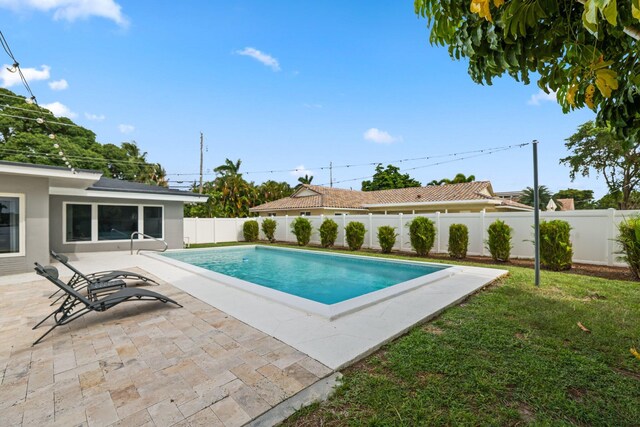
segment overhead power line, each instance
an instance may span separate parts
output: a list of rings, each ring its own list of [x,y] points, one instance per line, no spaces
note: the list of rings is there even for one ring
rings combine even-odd
[[[0,31],[0,44],[6,53],[13,62],[11,68],[7,68],[8,71],[12,73],[18,73],[23,85],[30,96],[25,102],[35,104],[39,109],[43,109],[39,105],[35,96],[22,70],[18,61],[12,51],[2,31]],[[55,134],[47,124],[50,123],[71,126],[67,124],[57,122],[53,122],[40,118],[32,119],[19,116],[15,116],[2,113],[3,116],[25,119],[30,120],[34,120],[38,123],[43,125],[47,131],[50,139],[55,140]],[[53,142],[53,146],[58,152],[60,157],[73,174],[77,172],[65,155],[64,151],[57,142]]]

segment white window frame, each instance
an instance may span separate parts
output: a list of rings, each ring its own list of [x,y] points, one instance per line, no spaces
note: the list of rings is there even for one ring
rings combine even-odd
[[[138,207],[138,230],[141,234],[144,229],[144,207],[157,207],[161,208],[162,228],[162,236],[157,239],[164,240],[166,234],[165,229],[165,212],[164,205],[160,204],[142,204],[120,203],[88,202],[78,201],[64,201],[62,204],[62,235],[63,244],[104,244],[130,241],[130,238],[125,239],[107,240],[98,240],[98,206],[134,206]],[[81,241],[67,241],[67,205],[91,205],[91,240]],[[144,236],[139,233],[136,240],[144,240]]]
[[[26,199],[24,193],[0,193],[0,197],[5,197],[18,198],[19,219],[18,223],[19,231],[19,248],[18,252],[13,252],[0,254],[0,258],[21,257],[26,256]]]

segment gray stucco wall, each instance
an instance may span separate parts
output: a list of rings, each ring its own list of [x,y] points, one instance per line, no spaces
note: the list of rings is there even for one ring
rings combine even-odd
[[[130,241],[116,241],[69,243],[64,244],[63,235],[63,202],[118,204],[129,205],[135,204],[146,205],[164,205],[164,238],[170,249],[183,248],[183,202],[175,202],[144,200],[139,201],[131,199],[99,198],[72,196],[50,196],[50,222],[49,235],[51,250],[63,253],[130,250]],[[160,249],[164,245],[154,241],[147,240],[134,242],[134,250],[142,248]]]
[[[49,242],[48,220],[49,208],[49,184],[48,179],[19,176],[3,175],[0,179],[0,193],[16,193],[25,195],[25,203],[26,216],[25,229],[26,233],[25,240],[25,256],[0,257],[0,275],[12,274],[33,271],[33,263],[38,262],[42,264],[47,264],[49,260],[48,250]],[[25,215],[22,211],[20,215]]]

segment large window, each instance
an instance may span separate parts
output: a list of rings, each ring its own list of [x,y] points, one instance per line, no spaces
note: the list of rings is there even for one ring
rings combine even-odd
[[[91,203],[73,203],[65,202],[63,207],[64,217],[63,222],[65,243],[80,242],[95,242],[123,240],[129,240],[132,233],[140,231],[153,237],[164,239],[164,210],[162,206],[126,205]]]
[[[92,229],[91,218],[92,220],[92,206],[89,204],[66,204],[66,242],[91,241]]]
[[[138,231],[138,206],[126,206],[104,205],[98,205],[98,240],[118,240],[129,239],[132,233]]]
[[[24,222],[24,195],[0,193],[0,256],[15,256],[24,255],[24,241],[25,237]]]
[[[153,206],[145,206],[143,209],[144,213],[143,228],[143,233],[152,237],[158,238],[162,238],[163,234],[162,213],[162,208]]]

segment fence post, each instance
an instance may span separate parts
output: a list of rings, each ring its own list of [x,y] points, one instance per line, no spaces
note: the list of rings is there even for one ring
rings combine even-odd
[[[486,256],[485,245],[484,245],[486,229],[486,225],[485,221],[486,221],[485,215],[486,213],[486,209],[482,209],[481,214],[481,243],[480,241],[481,247],[481,251],[480,251],[482,256]]]
[[[213,219],[213,243],[216,244],[217,242],[216,235],[217,219],[215,216]]]
[[[615,221],[615,214],[616,210],[610,207],[607,211],[608,222],[607,227],[607,239],[605,245],[607,251],[606,256],[607,261],[607,265],[611,266],[614,264],[615,238],[615,228],[616,230]]]
[[[195,217],[194,226],[195,234],[194,243],[200,243],[199,241],[198,224],[198,217]]]
[[[398,215],[399,221],[399,227],[400,247],[399,251],[403,251],[404,247],[404,241],[403,243],[404,238],[403,227],[403,213],[399,213]]]
[[[369,232],[369,249],[372,249],[373,247],[373,230],[372,217],[372,213],[370,213],[368,214]]]
[[[440,253],[441,249],[440,250],[441,245],[441,241],[440,224],[440,213],[438,210],[436,213],[436,228],[437,242],[436,253]]]
[[[236,238],[236,242],[238,242],[240,241],[239,237],[240,231],[239,233],[238,222],[238,218],[237,216],[234,220],[235,229],[236,233],[235,234]]]
[[[345,247],[346,247],[346,215],[343,214],[342,216],[343,222],[343,242],[342,246]]]
[[[284,238],[285,242],[289,242],[288,235],[289,231],[289,227],[288,220],[289,216],[287,215],[285,215],[285,233]]]

